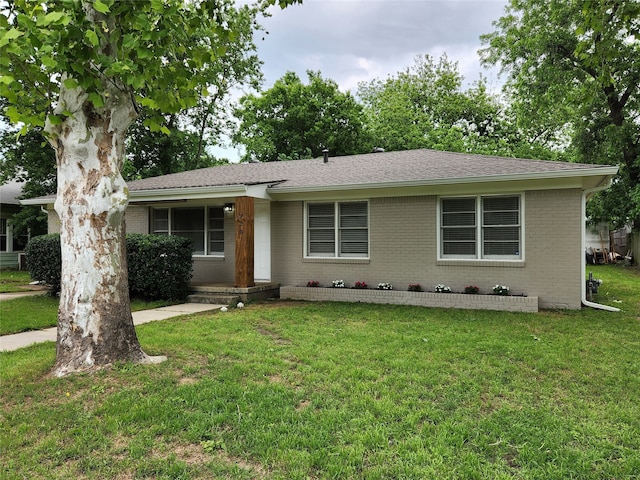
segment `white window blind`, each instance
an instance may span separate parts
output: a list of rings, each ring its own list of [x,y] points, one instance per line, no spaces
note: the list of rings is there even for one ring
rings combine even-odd
[[[482,229],[483,233],[483,256],[519,256],[520,252],[520,214],[519,197],[485,197],[482,199],[483,221]]]
[[[517,259],[522,258],[521,238],[522,234],[520,195],[494,196],[451,198],[442,198],[440,204],[440,254],[442,258],[484,258]]]
[[[333,256],[335,253],[335,208],[333,203],[326,203],[322,204],[308,204],[308,254],[311,256]]]
[[[340,256],[368,256],[368,206],[366,202],[350,202],[339,204],[340,216]]]
[[[475,256],[476,252],[476,198],[456,198],[454,199],[443,199],[442,204],[441,234],[442,240],[442,254],[452,256]]]
[[[368,257],[368,202],[333,202],[331,203],[319,203],[307,204],[307,255],[321,257]]]

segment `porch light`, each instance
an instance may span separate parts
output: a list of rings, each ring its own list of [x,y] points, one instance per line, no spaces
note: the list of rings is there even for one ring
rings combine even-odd
[[[232,203],[227,203],[223,205],[223,210],[225,214],[230,214],[234,212],[234,204]]]

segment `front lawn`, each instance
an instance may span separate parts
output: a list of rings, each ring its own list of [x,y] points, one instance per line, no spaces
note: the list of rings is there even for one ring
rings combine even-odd
[[[589,309],[575,312],[549,311],[535,314],[431,309],[417,307],[324,303],[267,302],[224,313],[194,315],[140,326],[136,329],[146,353],[168,355],[169,361],[156,366],[119,365],[97,374],[55,379],[46,376],[54,363],[55,347],[48,343],[0,355],[0,478],[304,479],[311,478],[422,479],[426,478],[557,479],[635,478],[640,467],[640,276],[636,270],[594,266],[594,276],[605,279],[598,300],[624,309],[619,314]]]
[[[47,295],[43,294],[34,296],[27,296],[10,300],[0,301],[0,335],[5,335],[27,331],[41,329],[51,327],[55,327],[57,323],[57,312],[59,299]],[[131,310],[136,311],[160,307],[170,305],[172,302],[164,301],[154,301],[150,302],[139,299],[133,299],[131,302]]]
[[[27,271],[7,270],[0,270],[0,293],[12,293],[33,290],[28,286],[32,279]]]

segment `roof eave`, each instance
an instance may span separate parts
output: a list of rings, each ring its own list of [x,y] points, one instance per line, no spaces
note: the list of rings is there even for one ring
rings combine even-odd
[[[55,201],[55,197],[48,196],[43,197],[38,197],[27,199],[20,199],[20,205],[27,206],[34,206],[32,205],[39,206],[53,204]]]
[[[291,194],[317,192],[382,189],[389,189],[436,186],[482,183],[535,181],[553,179],[575,179],[591,177],[602,178],[598,183],[607,184],[606,180],[616,175],[618,171],[618,167],[603,166],[589,169],[572,170],[557,172],[546,172],[468,177],[459,177],[440,179],[369,183],[359,184],[347,184],[316,186],[277,186],[270,189],[271,194]]]
[[[163,202],[175,200],[194,200],[224,198],[246,196],[263,199],[270,199],[267,189],[268,185],[264,184],[249,185],[243,184],[238,184],[234,185],[214,186],[158,189],[138,190],[130,191],[130,203],[140,203]]]

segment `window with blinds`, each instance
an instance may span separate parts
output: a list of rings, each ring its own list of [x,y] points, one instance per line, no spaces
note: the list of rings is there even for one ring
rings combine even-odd
[[[521,200],[519,195],[513,196],[498,196],[447,198],[440,199],[440,254],[442,258],[521,259],[521,243],[522,230],[521,221]]]
[[[369,252],[368,247],[368,202],[333,202],[329,203],[307,203],[307,256],[324,257],[367,257]]]
[[[197,255],[203,255],[205,252],[205,244],[204,240],[205,226],[204,208],[175,208],[171,210],[171,234],[192,239],[193,245],[193,253]]]
[[[208,210],[208,254],[224,254],[224,211],[222,207],[210,207]]]
[[[154,209],[153,211],[152,230],[154,234],[169,235],[169,209],[165,208],[166,209]]]
[[[308,227],[307,232],[308,249],[307,250],[309,256],[335,256],[335,207],[333,203],[324,203],[322,204],[308,204],[308,219],[307,223]]]
[[[340,219],[339,224],[339,256],[349,256],[368,257],[368,204],[365,202],[349,202],[339,204]]]
[[[4,252],[5,250],[6,252],[8,244],[7,237],[7,231],[8,233],[7,224],[7,219],[4,218],[0,218],[0,251]]]
[[[441,229],[442,254],[446,256],[458,256],[467,257],[476,255],[477,222],[476,221],[476,198],[455,198],[453,199],[442,199],[442,206]]]
[[[219,255],[224,254],[224,213],[222,207],[196,207],[192,208],[170,208],[152,209],[151,227],[154,234],[183,236],[192,240],[193,244],[193,253],[197,255]]]
[[[515,197],[486,197],[482,198],[482,225],[483,247],[483,257],[502,256],[520,257],[520,199],[516,195]]]

